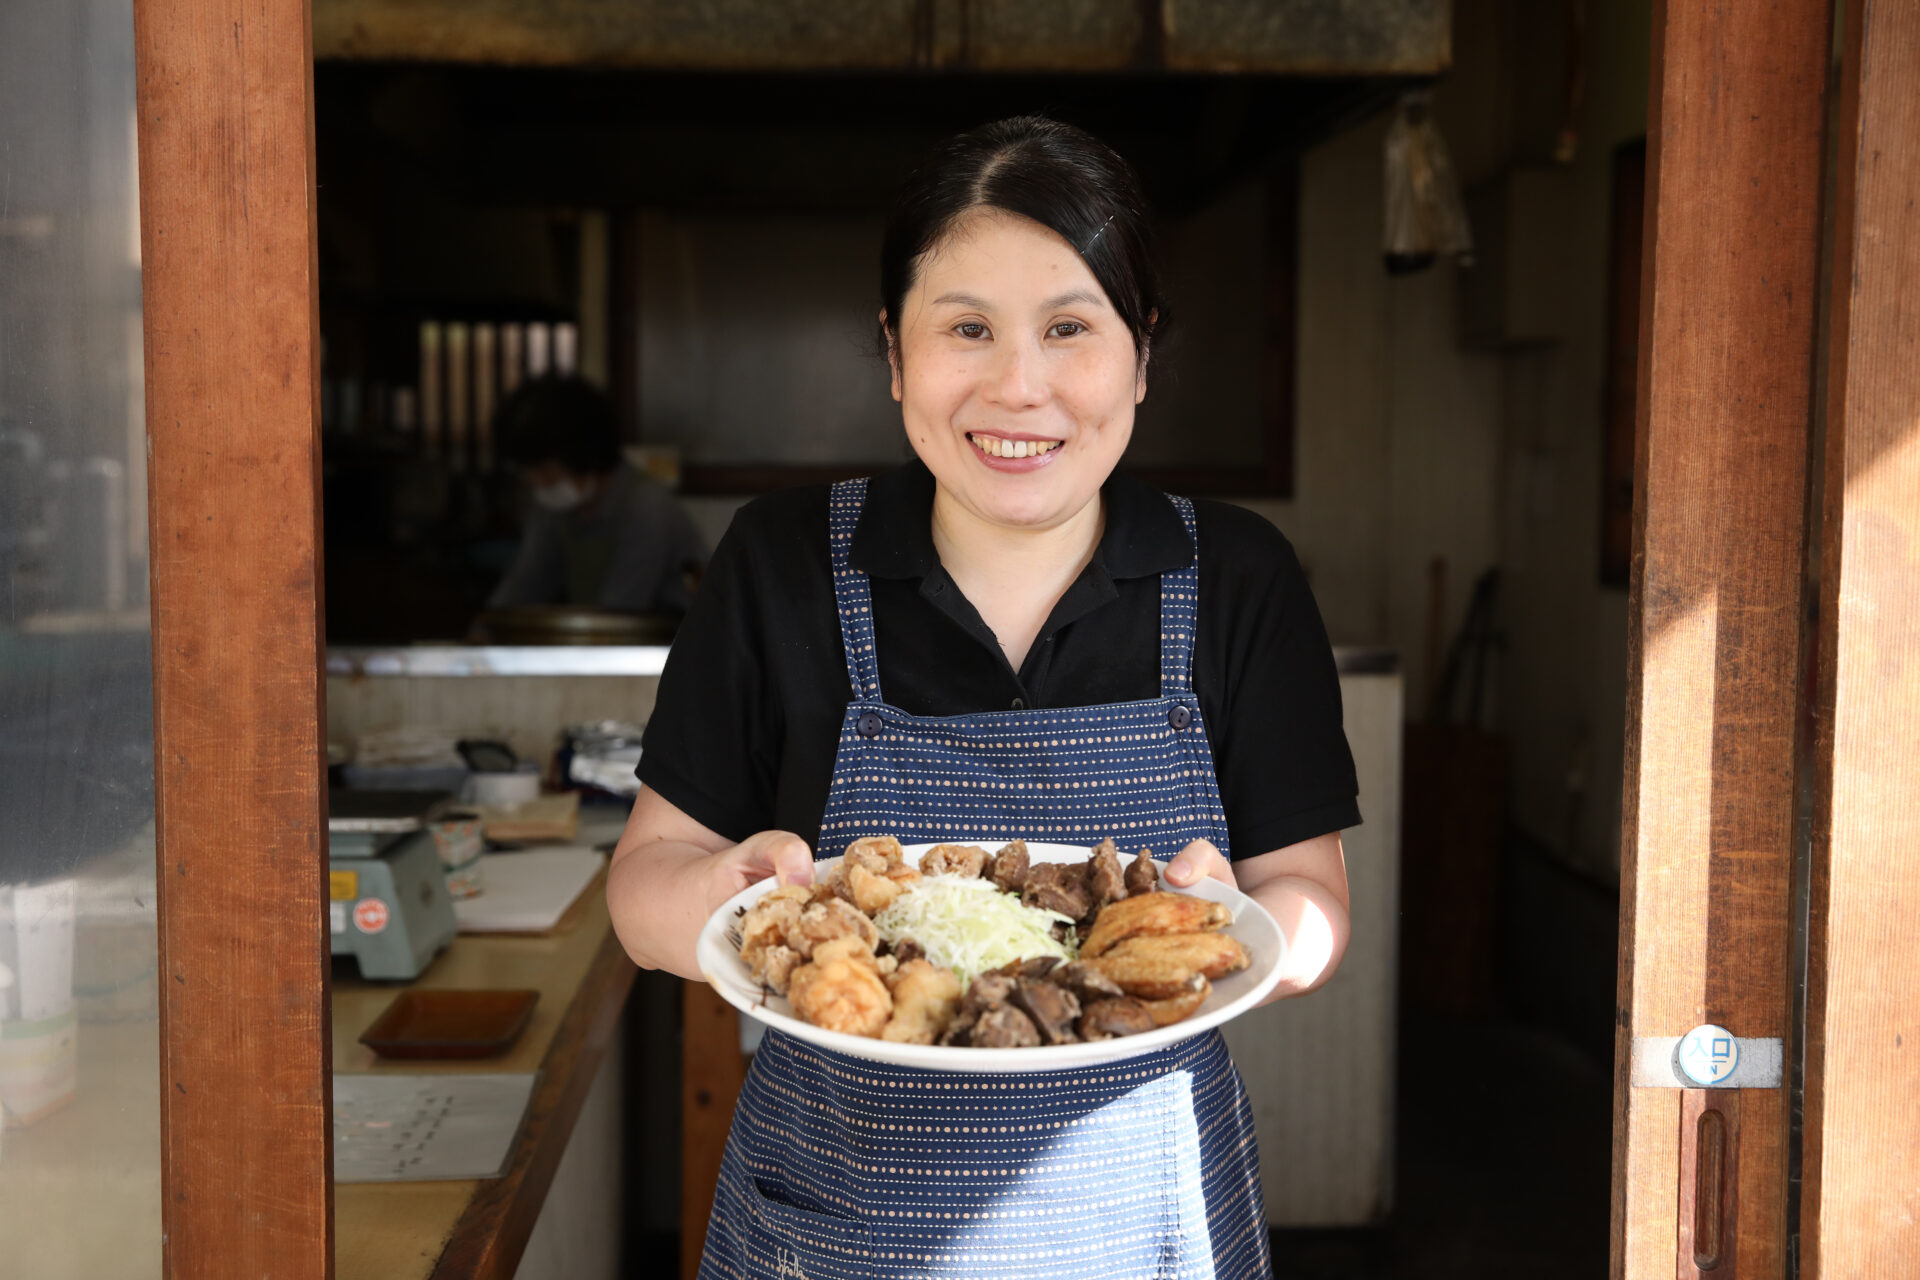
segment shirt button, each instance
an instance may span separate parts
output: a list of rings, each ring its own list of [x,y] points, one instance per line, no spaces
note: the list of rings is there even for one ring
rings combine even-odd
[[[874,738],[880,735],[884,727],[881,718],[876,713],[869,712],[861,715],[856,722],[857,731],[865,738]]]
[[[1187,706],[1175,703],[1168,712],[1168,722],[1175,731],[1185,730],[1191,722],[1192,714]]]
[[[1011,708],[1016,710],[1024,708],[1025,704],[1023,699],[1019,697],[1012,698]]]

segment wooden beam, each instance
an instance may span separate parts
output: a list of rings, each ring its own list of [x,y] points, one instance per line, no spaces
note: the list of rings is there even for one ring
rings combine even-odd
[[[710,71],[947,71],[1111,73],[1150,70],[1329,75],[1432,75],[1450,65],[1451,0],[1023,0],[838,0],[833,5],[806,0],[677,0],[644,4],[609,0],[314,0],[315,50],[322,59],[485,63],[520,66],[585,66]]]
[[[1828,0],[1728,6],[1700,0],[1655,0],[1630,610],[1627,752],[1623,820],[1622,957],[1616,1085],[1613,1275],[1638,1280],[1671,1280],[1677,1268],[1682,1092],[1629,1086],[1628,1053],[1634,1036],[1678,1036],[1706,1021],[1747,1037],[1790,1037],[1788,992],[1805,505],[1812,388],[1824,93],[1830,32]],[[1788,1122],[1784,1089],[1749,1091],[1740,1101],[1737,1235],[1730,1272],[1746,1280],[1784,1275]]]
[[[332,1273],[328,955],[325,897],[325,806],[312,97],[306,0],[134,0],[148,432],[158,839],[164,1271],[169,1280],[326,1280]]]
[[[1184,71],[1311,75],[1328,74],[1437,75],[1451,67],[1452,1],[1446,0],[1213,0],[1157,0],[1165,33],[1166,65]]]
[[[1809,933],[1802,1277],[1890,1277],[1920,1274],[1920,859],[1920,512],[1920,316],[1911,296],[1920,268],[1920,118],[1920,12],[1911,3],[1851,0],[1846,9],[1841,90],[1823,498],[1814,786],[1816,799]]]

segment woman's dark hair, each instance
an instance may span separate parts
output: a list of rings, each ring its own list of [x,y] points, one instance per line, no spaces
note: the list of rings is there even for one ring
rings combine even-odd
[[[605,395],[581,377],[548,375],[526,381],[502,402],[495,419],[495,433],[504,459],[523,466],[554,460],[578,474],[602,474],[613,471],[619,464],[620,454],[614,409]]]
[[[1076,248],[1133,336],[1136,352],[1144,359],[1154,338],[1165,332],[1169,311],[1161,294],[1148,209],[1134,170],[1116,152],[1083,130],[1043,116],[1013,117],[963,133],[942,144],[911,174],[886,227],[881,256],[881,291],[886,313],[881,338],[891,350],[905,298],[924,254],[940,245],[959,217],[987,206],[1023,216],[1051,229]]]

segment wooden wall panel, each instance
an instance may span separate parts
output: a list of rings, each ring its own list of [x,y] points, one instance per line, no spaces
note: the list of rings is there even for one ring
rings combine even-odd
[[[1801,640],[1803,550],[1819,228],[1821,136],[1829,28],[1828,0],[1728,6],[1697,0],[1656,0],[1654,11],[1629,655],[1628,751],[1623,815],[1622,958],[1616,1088],[1614,1275],[1649,1280],[1676,1275],[1680,1091],[1629,1087],[1626,1054],[1633,1036],[1679,1035],[1708,1020],[1748,1037],[1787,1036],[1796,708]],[[1740,1104],[1738,1277],[1753,1280],[1784,1274],[1787,1132],[1783,1090],[1751,1091]]]
[[[1819,690],[1815,760],[1816,813],[1810,919],[1801,1276],[1888,1280],[1920,1274],[1920,486],[1920,313],[1912,298],[1920,261],[1920,7],[1883,0],[1850,0],[1845,17],[1845,54],[1836,145],[1839,153],[1822,531]]]
[[[153,615],[162,1038],[162,1154],[166,1276],[180,1280],[322,1280],[331,1275],[328,964],[323,885],[325,846],[311,58],[306,0],[135,0]]]

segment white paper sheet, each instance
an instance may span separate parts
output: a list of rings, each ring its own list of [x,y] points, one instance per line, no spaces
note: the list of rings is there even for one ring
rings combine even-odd
[[[604,855],[585,847],[563,846],[484,855],[479,862],[483,890],[477,897],[456,900],[453,904],[460,932],[537,932],[551,929],[605,863]]]
[[[384,1074],[335,1074],[334,1079],[334,1175],[336,1183],[486,1178],[500,1175],[518,1131],[536,1078],[535,1074],[472,1074],[410,1075]]]

